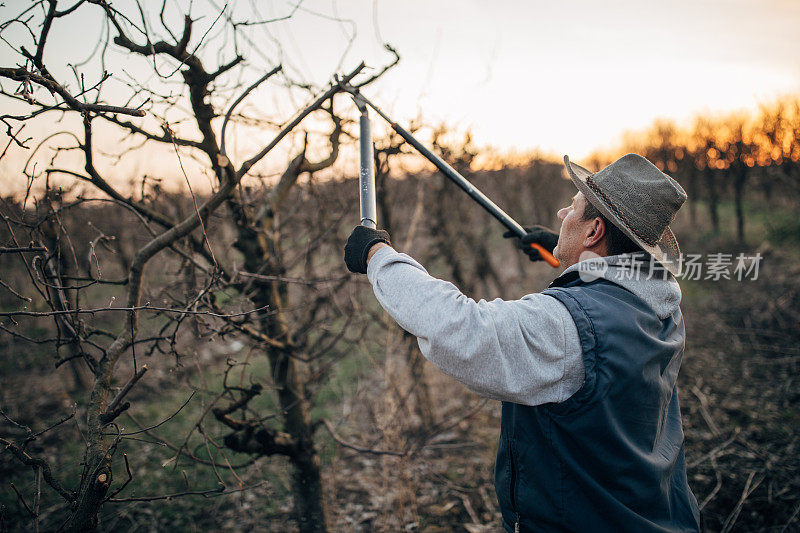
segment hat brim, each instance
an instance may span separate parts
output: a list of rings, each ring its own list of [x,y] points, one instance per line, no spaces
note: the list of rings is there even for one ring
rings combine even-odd
[[[601,198],[589,186],[586,182],[587,176],[591,176],[593,173],[579,165],[570,162],[568,156],[564,155],[564,163],[570,177],[578,189],[594,207],[598,209],[603,215],[633,241],[652,256],[673,275],[678,276],[682,269],[682,264],[680,250],[676,239],[671,229],[667,227],[659,240],[653,245],[647,244],[634,234]]]

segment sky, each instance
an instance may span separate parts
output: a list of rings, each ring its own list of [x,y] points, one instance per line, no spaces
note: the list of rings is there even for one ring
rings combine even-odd
[[[483,0],[333,0],[249,1],[193,0],[193,15],[199,19],[194,39],[210,26],[205,57],[210,63],[225,56],[224,48],[214,42],[214,22],[223,6],[237,18],[253,21],[291,15],[287,20],[245,27],[248,48],[246,82],[281,62],[292,79],[324,86],[335,72],[349,71],[363,59],[370,67],[379,67],[392,59],[381,45],[389,42],[400,54],[401,62],[363,92],[402,125],[419,116],[428,124],[444,123],[461,131],[470,130],[478,146],[491,146],[502,152],[536,150],[559,157],[565,154],[578,161],[598,149],[615,147],[625,131],[645,129],[656,117],[688,122],[696,113],[752,109],[783,94],[800,92],[800,0],[602,0]],[[62,80],[72,75],[66,63],[75,63],[88,56],[104,31],[96,6],[87,5],[76,12],[71,26],[57,26],[44,58],[51,64],[60,64]],[[119,79],[147,80],[141,66],[112,60],[106,67]],[[275,94],[261,88],[248,98],[248,106],[279,109]],[[3,19],[28,4],[27,0],[7,0],[0,10]],[[180,27],[179,0],[167,0],[167,18]],[[0,47],[0,64],[11,67],[20,60],[4,45]],[[81,67],[89,79],[103,67],[92,61]],[[161,2],[147,0],[143,5],[156,13]],[[116,0],[114,6],[133,9],[130,1]],[[19,28],[5,31],[3,37],[12,40]],[[113,98],[115,87],[110,83],[105,96]],[[0,167],[22,156],[12,153]],[[287,109],[297,109],[298,102],[291,102]]]
[[[622,131],[644,128],[659,116],[685,121],[697,113],[750,109],[781,94],[800,90],[800,2],[793,0],[677,0],[665,1],[619,0],[511,1],[406,1],[338,2],[327,12],[355,20],[359,35],[348,56],[380,62],[379,41],[390,42],[400,53],[402,62],[368,92],[391,105],[396,115],[406,120],[417,114],[472,130],[478,143],[519,150],[537,149],[582,157],[597,148],[618,143]],[[304,60],[311,67],[320,55],[302,52]],[[319,47],[329,36],[320,33]],[[324,13],[326,3],[313,4]]]

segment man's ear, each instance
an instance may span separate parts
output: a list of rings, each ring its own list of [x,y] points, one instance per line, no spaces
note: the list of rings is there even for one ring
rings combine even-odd
[[[606,226],[604,221],[601,218],[597,217],[591,221],[591,224],[587,225],[587,228],[583,244],[583,248],[590,249],[597,245],[603,238],[606,234]]]

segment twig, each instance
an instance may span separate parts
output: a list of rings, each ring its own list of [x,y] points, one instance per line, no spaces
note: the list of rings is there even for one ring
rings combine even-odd
[[[35,485],[34,508],[34,528],[36,533],[39,533],[39,518],[40,514],[41,492],[41,467],[37,467],[35,470],[35,480],[34,485]]]
[[[243,101],[245,97],[262,83],[275,74],[282,70],[282,65],[279,64],[247,88],[233,103],[228,110],[223,121],[220,136],[220,156],[227,158],[227,154],[225,148],[225,136],[226,128],[232,113],[236,106]],[[224,162],[220,161],[221,166],[227,166],[227,161]]]
[[[75,416],[77,408],[77,404],[73,404],[72,413],[64,417],[50,426],[34,434],[29,435],[23,442],[22,447],[24,449],[28,443],[34,440],[39,436],[70,420]]]
[[[37,247],[31,246],[29,247],[0,247],[0,253],[14,253],[37,252],[47,252],[47,248],[43,247]]]
[[[211,489],[203,491],[187,491],[166,495],[148,497],[132,498],[110,499],[109,502],[114,503],[132,502],[136,501],[145,502],[162,500],[166,500],[178,497],[195,495],[199,495],[205,498],[221,496],[241,492],[258,488],[264,485],[264,481],[252,486],[229,490],[224,486],[215,489]]]
[[[765,477],[764,473],[754,484],[753,479],[757,471],[751,471],[746,482],[741,496],[734,509],[726,520],[720,533],[727,533],[731,531],[740,513],[745,501],[750,495],[761,483]]]
[[[478,517],[472,506],[468,496],[464,494],[458,494],[464,506],[472,521],[476,525],[482,525],[478,518]]]
[[[7,135],[10,139],[2,153],[0,153],[0,160],[4,157],[13,143],[22,148],[26,149],[30,148],[24,144],[33,139],[33,137],[29,137],[24,140],[21,140],[17,137],[24,128],[26,124],[22,124],[15,134],[10,124],[5,118],[12,118],[16,119],[17,117],[2,116],[0,119],[7,127]]]
[[[354,85],[355,88],[360,88],[367,85],[371,83],[381,76],[387,71],[394,66],[399,63],[400,57],[395,48],[388,43],[384,43],[384,48],[391,53],[394,57],[393,61],[392,61],[381,68],[381,70],[376,73],[369,78],[365,80],[360,83]]]
[[[800,514],[800,503],[797,503],[799,504],[795,507],[794,511],[786,523],[782,528],[779,533],[781,533],[785,532],[795,519],[798,515],[799,512]]]
[[[109,405],[104,413],[100,417],[101,422],[105,424],[116,418],[131,405],[127,401],[124,407],[120,408],[120,403],[122,400],[136,383],[140,380],[147,370],[147,366],[143,365],[141,369],[133,375]]]
[[[114,499],[108,499],[107,501],[111,503],[134,502],[136,501],[141,502],[164,500],[185,496],[195,495],[199,495],[206,497],[211,494],[220,494],[225,492],[226,487],[222,485],[217,488],[201,491],[187,491],[166,495],[147,497],[138,497]],[[238,490],[232,490],[227,493],[238,492]]]
[[[32,298],[24,296],[20,294],[16,291],[10,286],[1,279],[0,280],[0,286],[4,287],[16,297],[24,301],[28,302],[32,302]]]
[[[196,425],[198,432],[203,438],[203,443],[208,455],[209,459],[211,463],[212,469],[220,484],[223,486],[225,485],[224,481],[218,472],[216,463],[214,460],[213,455],[210,449],[209,442],[210,438],[206,434],[201,422],[198,422]]]
[[[720,451],[721,451],[728,447],[738,436],[741,431],[741,428],[736,428],[733,435],[724,442],[717,446],[707,453],[702,456],[698,459],[689,463],[688,468],[691,469],[697,466],[706,460],[710,458],[714,459],[714,458],[718,457]]]
[[[444,420],[448,422],[443,421],[435,425],[419,438],[419,446],[411,451],[412,455],[413,455],[425,448],[427,442],[433,438],[437,434],[444,432],[457,425],[462,421],[470,418],[480,411],[488,402],[488,398],[483,398],[476,403],[473,407],[456,419],[452,420],[448,417]]]
[[[722,484],[722,476],[720,471],[717,465],[716,458],[712,456],[711,459],[711,464],[714,470],[716,478],[716,485],[708,495],[702,501],[699,506],[699,510],[703,510],[708,503],[714,498],[721,488]]]
[[[220,318],[230,318],[248,315],[262,311],[270,306],[264,306],[248,311],[238,313],[226,314],[221,314],[208,311],[192,311],[181,309],[168,308],[148,306],[121,307],[111,307],[87,309],[61,310],[42,312],[23,311],[5,312],[0,313],[0,317],[27,316],[42,317],[66,314],[92,314],[101,312],[120,311],[155,311],[181,314],[185,314],[209,316]]]
[[[128,461],[127,454],[123,453],[124,463],[125,461],[126,470],[128,478],[122,485],[111,494],[107,497],[105,501],[107,501],[111,499],[124,489],[130,482],[133,478],[132,472]]]
[[[25,431],[29,435],[33,434],[31,428],[26,425],[16,421],[12,419],[7,415],[5,413],[1,408],[0,410],[0,415],[7,421],[13,425]]]
[[[12,481],[11,483],[10,481],[10,485],[13,490],[16,494],[19,500],[27,511],[31,516],[31,517],[35,517],[34,513],[27,504],[24,499],[22,495],[18,490]]]
[[[152,426],[136,431],[128,433],[110,433],[106,435],[116,435],[122,437],[126,437],[131,435],[135,435],[141,433],[157,428],[166,423],[177,415],[189,402],[193,398],[197,391],[193,391],[187,400],[179,407],[177,411],[165,419],[158,423]]]
[[[262,392],[263,386],[259,383],[253,383],[249,389],[239,390],[242,394],[239,399],[222,408],[216,407],[212,408],[212,412],[216,418],[233,429],[236,430],[242,429],[243,425],[239,422],[231,419],[226,416],[237,410],[246,407],[250,400]],[[227,380],[227,371],[226,378]]]
[[[14,68],[0,67],[0,76],[25,83],[34,82],[60,95],[68,106],[77,111],[85,112],[90,111],[99,113],[104,112],[142,117],[146,114],[144,110],[117,106],[97,104],[82,103],[74,97],[61,85],[57,82],[53,80],[29,71],[24,68]]]
[[[183,453],[194,462],[210,466],[209,462],[194,455],[187,449],[184,453],[183,448],[185,446],[178,446],[156,435],[152,434],[149,430],[144,430],[145,434],[152,437],[157,440],[159,445],[163,445],[173,451]],[[252,465],[258,458],[257,456],[242,463],[235,465],[231,465],[231,468],[238,469]],[[127,415],[138,427],[142,428],[143,427],[129,412]],[[168,461],[174,461],[177,457],[177,455],[172,458]]]
[[[708,408],[708,398],[700,389],[697,385],[693,385],[691,389],[699,401],[699,411],[714,435],[717,436],[721,433],[719,428],[713,419]]]
[[[177,144],[173,142],[172,145],[174,150],[182,173],[184,177],[194,205],[195,213],[199,219],[199,223],[205,243],[209,250],[213,264],[216,267],[218,263],[214,254],[213,248],[208,237],[205,225],[203,218],[200,214],[196,196],[192,189],[191,184],[183,164]],[[165,128],[171,135],[171,131],[166,127]]]
[[[339,444],[344,447],[362,453],[367,453],[377,455],[388,455],[402,457],[406,455],[405,453],[396,451],[386,450],[378,450],[352,444],[347,442],[336,433],[330,422],[326,419],[321,419],[333,439]]]
[[[276,281],[286,283],[293,283],[312,286],[313,285],[341,281],[344,279],[349,279],[350,275],[329,278],[313,279],[292,278],[288,277],[265,275],[247,272],[239,270],[235,272],[235,275],[239,275],[245,277],[255,279],[261,281]]]

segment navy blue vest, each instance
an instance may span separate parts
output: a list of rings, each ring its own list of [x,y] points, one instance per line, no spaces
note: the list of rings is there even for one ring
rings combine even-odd
[[[638,296],[604,278],[586,283],[569,274],[557,279],[544,293],[563,302],[575,321],[582,346],[586,377],[582,388],[565,402],[532,407],[504,402],[502,408],[501,433],[495,472],[495,486],[506,530],[511,531],[649,532],[654,531],[699,531],[699,510],[686,478],[683,435],[676,384],[684,346],[684,326],[680,310],[662,321]]]

